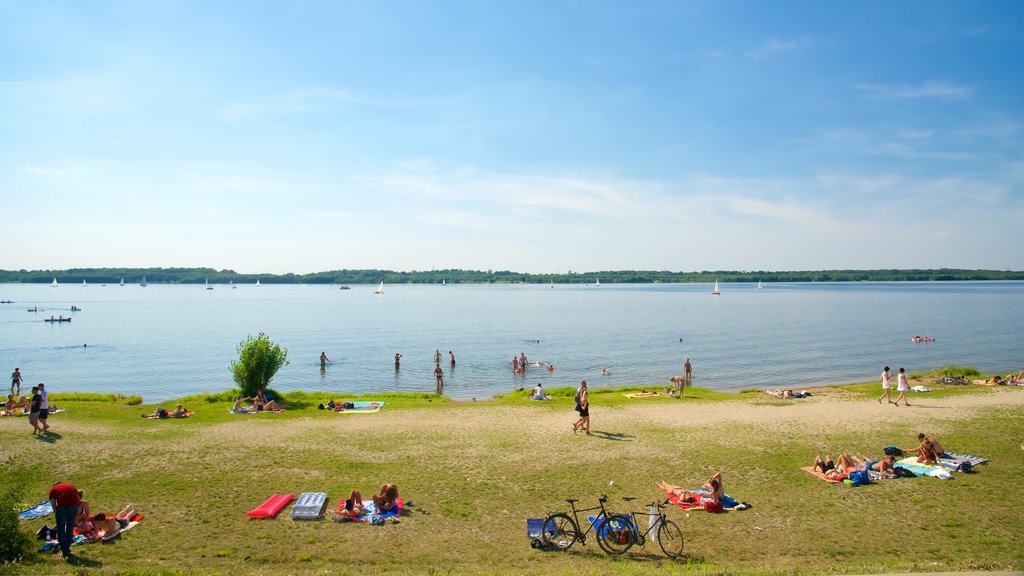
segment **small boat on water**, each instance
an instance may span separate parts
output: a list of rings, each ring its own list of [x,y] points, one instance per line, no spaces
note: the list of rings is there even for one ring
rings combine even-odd
[[[384,283],[382,280],[379,286],[374,292],[374,294],[383,294],[384,292]]]
[[[206,290],[211,290],[215,289],[213,287],[209,285],[208,280],[206,278],[205,285]]]
[[[348,290],[351,288],[347,285],[342,285],[338,288],[341,290]]]
[[[73,305],[71,308],[72,313],[73,312],[82,311],[82,309],[78,307]]]
[[[713,290],[711,293],[713,295],[719,295],[721,294],[719,286],[719,283],[716,279],[715,284]]]
[[[50,286],[53,287],[58,287],[58,283],[56,278],[55,277],[52,281]]]
[[[757,290],[761,290],[763,289],[763,285],[761,281],[759,280],[758,284],[756,288]]]
[[[72,319],[70,317],[66,318],[62,317],[54,318],[51,317],[50,319],[44,319],[45,322],[55,323],[70,322],[71,322]]]
[[[229,281],[229,286],[230,284],[231,289],[237,289],[237,286],[233,284],[233,281]]]
[[[125,285],[123,277],[122,277],[120,281],[119,286],[123,286],[122,287]]]
[[[595,285],[595,287],[599,287],[601,286],[599,278],[596,278]]]
[[[85,279],[83,279],[82,286],[83,287],[87,287],[87,283]]]
[[[259,279],[257,279],[255,285],[256,287],[260,287],[260,283]]]
[[[146,279],[144,275],[143,275],[141,279],[140,285],[141,287],[145,287],[148,285]]]

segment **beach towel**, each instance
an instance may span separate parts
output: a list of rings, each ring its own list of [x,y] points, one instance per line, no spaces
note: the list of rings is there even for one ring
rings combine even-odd
[[[398,517],[402,512],[404,505],[404,498],[396,498],[394,507],[388,511],[377,511],[373,500],[362,502],[367,511],[364,515],[356,517],[349,517],[352,522],[361,523],[366,523],[378,525],[384,524],[388,519]],[[344,512],[345,503],[345,499],[341,499],[337,508],[338,513]]]
[[[915,456],[910,456],[895,462],[895,466],[903,467],[920,476],[929,476],[941,479],[949,479],[953,477],[948,470],[941,466],[935,466],[918,463]]]
[[[262,503],[261,505],[245,513],[248,516],[252,518],[269,518],[274,517],[296,496],[290,492],[289,494],[275,494]]]
[[[987,458],[969,455],[945,452],[940,456],[940,462],[944,468],[952,470],[961,470],[966,467],[962,464],[965,462],[969,463],[972,467],[981,464],[987,463]]]
[[[661,395],[656,391],[639,391],[641,392],[629,393],[624,393],[623,396],[633,399],[640,398],[655,397]]]
[[[384,401],[357,401],[355,402],[350,402],[351,407],[345,408],[343,403],[335,405],[334,412],[338,414],[344,413],[349,414],[365,414],[376,413],[380,411],[384,404]]]
[[[31,520],[41,518],[54,512],[53,511],[50,501],[43,501],[28,509],[18,513],[18,518],[21,520]]]

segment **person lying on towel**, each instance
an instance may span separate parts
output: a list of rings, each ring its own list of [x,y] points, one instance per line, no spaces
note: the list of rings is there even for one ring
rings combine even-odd
[[[722,481],[721,473],[719,472],[699,487],[709,492],[699,492],[687,490],[681,486],[669,485],[661,480],[655,484],[668,495],[675,495],[680,503],[702,504],[706,501],[718,502],[724,496],[725,492]]]
[[[352,517],[354,518],[365,515],[367,511],[363,503],[363,499],[360,492],[357,490],[352,490],[349,496],[345,501],[343,509],[337,513],[340,515]]]
[[[98,513],[94,515],[91,522],[96,539],[108,539],[113,537],[130,523],[130,519],[136,515],[137,511],[129,504],[115,516],[109,518],[103,513]]]
[[[818,455],[815,460],[813,469],[820,470],[827,479],[842,480],[846,478],[850,472],[857,470],[872,470],[880,473],[882,477],[895,478],[894,467],[895,457],[890,456],[878,461],[869,461],[863,457],[852,457],[845,453],[840,455],[838,465],[835,464],[830,455],[826,455],[824,460]]]

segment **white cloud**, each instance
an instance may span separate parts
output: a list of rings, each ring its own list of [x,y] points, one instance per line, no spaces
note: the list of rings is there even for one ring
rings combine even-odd
[[[868,98],[877,99],[924,99],[957,100],[967,99],[973,96],[973,89],[969,86],[943,82],[932,81],[921,84],[874,84],[864,83],[854,85],[854,88]]]

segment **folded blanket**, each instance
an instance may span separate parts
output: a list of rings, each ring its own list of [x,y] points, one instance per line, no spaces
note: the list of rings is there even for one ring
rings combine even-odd
[[[53,511],[50,501],[43,501],[28,509],[18,513],[18,518],[21,520],[29,520],[41,518],[54,512]]]

